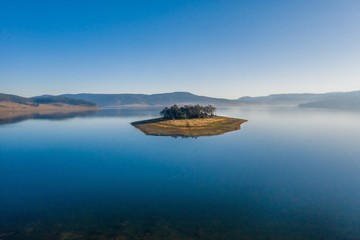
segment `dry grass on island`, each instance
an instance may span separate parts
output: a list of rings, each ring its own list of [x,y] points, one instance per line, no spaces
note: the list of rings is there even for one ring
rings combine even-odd
[[[218,135],[237,130],[239,130],[241,125],[248,120],[213,115],[216,109],[210,105],[204,107],[199,105],[191,106],[178,107],[175,105],[167,109],[166,108],[159,113],[165,117],[142,121],[133,122],[132,125],[147,135],[161,136],[188,137],[194,137]]]
[[[133,122],[132,125],[147,135],[162,136],[169,136],[192,137],[209,136],[218,135],[233,131],[240,129],[240,125],[247,121],[247,120],[226,117],[220,116],[215,116],[208,118],[192,119],[170,120],[165,120],[162,118],[155,119],[136,122]]]

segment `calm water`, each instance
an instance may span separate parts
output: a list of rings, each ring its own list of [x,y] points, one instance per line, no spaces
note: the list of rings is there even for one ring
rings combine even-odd
[[[288,109],[233,109],[218,109],[218,114],[248,119],[241,130],[218,136],[194,138],[179,138],[147,136],[131,126],[130,122],[157,116],[158,110],[106,110],[88,115],[57,119],[32,119],[0,125],[0,239],[194,239],[218,240],[247,239],[360,239],[360,112]]]

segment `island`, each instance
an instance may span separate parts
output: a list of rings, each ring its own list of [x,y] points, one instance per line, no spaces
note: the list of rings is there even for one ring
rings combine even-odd
[[[195,137],[219,135],[222,134],[240,129],[241,124],[247,122],[247,120],[214,115],[216,108],[211,105],[206,106],[196,105],[187,105],[180,107],[173,105],[174,106],[164,108],[160,113],[163,117],[148,120],[133,122],[132,125],[147,135],[160,136],[187,137]]]

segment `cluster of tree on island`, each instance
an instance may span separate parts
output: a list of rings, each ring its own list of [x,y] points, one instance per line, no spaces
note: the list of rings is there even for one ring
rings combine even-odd
[[[186,119],[203,118],[207,118],[215,116],[215,113],[216,109],[214,106],[210,105],[205,106],[199,105],[187,105],[179,107],[176,104],[170,107],[165,107],[160,113],[160,115],[162,115],[164,119]]]

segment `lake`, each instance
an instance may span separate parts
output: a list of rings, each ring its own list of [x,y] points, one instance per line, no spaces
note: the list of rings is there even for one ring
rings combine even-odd
[[[95,113],[57,118],[28,119],[0,125],[0,239],[116,239],[120,240],[187,239],[226,240],[241,239],[360,239],[360,112],[349,111],[267,108],[219,108],[217,114],[250,120],[241,126],[241,130],[217,136],[193,138],[147,136],[132,126],[131,122],[157,117],[160,109],[107,109]]]

